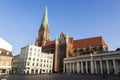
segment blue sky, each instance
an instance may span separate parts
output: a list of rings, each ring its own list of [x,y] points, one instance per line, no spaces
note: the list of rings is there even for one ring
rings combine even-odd
[[[50,36],[52,40],[56,38],[55,37],[57,34],[59,36],[61,32],[68,33],[70,37],[74,37],[74,39],[79,39],[92,37],[101,36],[103,37],[109,48],[109,50],[114,50],[118,47],[120,47],[120,36],[119,38],[120,32],[120,0],[0,0],[0,36],[6,40],[13,45],[13,53],[16,54],[20,53],[20,48],[25,46],[29,44],[34,44],[41,22],[45,8],[45,7],[47,3],[48,9],[49,24],[50,32]]]

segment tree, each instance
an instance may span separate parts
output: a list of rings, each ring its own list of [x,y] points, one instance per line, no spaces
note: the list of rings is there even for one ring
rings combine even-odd
[[[117,48],[116,51],[120,51],[120,48]]]

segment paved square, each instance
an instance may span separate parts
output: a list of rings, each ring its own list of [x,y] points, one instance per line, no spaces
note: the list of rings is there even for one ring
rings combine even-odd
[[[0,76],[0,80],[120,80],[120,75],[105,75],[105,77],[101,76],[103,75],[99,75],[85,74],[73,74],[67,75],[69,74],[64,74],[56,73],[58,74],[54,74],[50,75],[49,74],[41,75],[14,75],[4,76]]]

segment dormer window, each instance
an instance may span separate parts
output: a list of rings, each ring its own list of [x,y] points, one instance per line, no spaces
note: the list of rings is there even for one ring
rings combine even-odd
[[[7,50],[7,55],[9,55],[9,52]]]
[[[97,47],[93,47],[93,50],[96,51],[97,49]]]
[[[77,49],[75,47],[74,52],[77,52]]]
[[[79,52],[83,52],[84,51],[81,47],[81,49],[79,49]]]

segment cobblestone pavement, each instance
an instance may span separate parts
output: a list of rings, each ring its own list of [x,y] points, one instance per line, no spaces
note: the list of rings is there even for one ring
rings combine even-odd
[[[58,73],[54,74],[50,74],[52,75],[47,74],[43,75],[14,75],[4,76],[0,76],[0,80],[120,80],[120,75],[106,75],[104,76],[100,75],[86,74],[63,74]]]

